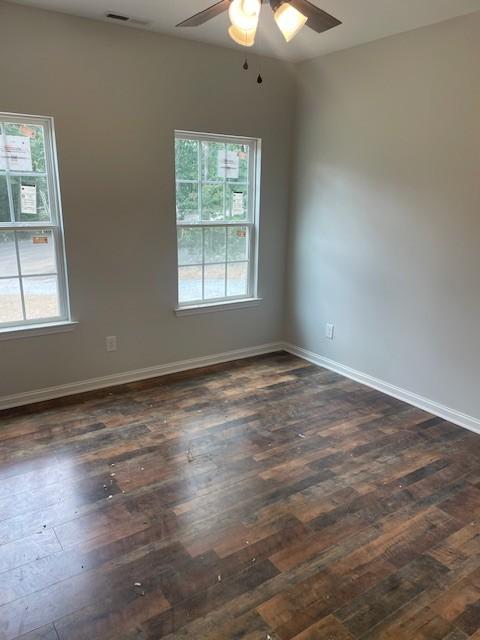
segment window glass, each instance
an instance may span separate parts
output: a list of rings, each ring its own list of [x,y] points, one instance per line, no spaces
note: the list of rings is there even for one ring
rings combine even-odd
[[[178,260],[178,265],[201,264],[203,260],[202,247],[202,239],[203,233],[201,228],[178,228],[177,232]]]
[[[198,141],[192,140],[176,139],[176,174],[177,180],[198,180]]]
[[[226,263],[226,228],[222,226],[223,227],[215,227],[205,228],[204,233],[204,263]]]
[[[254,206],[256,199],[255,168],[258,141],[253,139],[238,140],[226,137],[184,133],[176,133],[175,151],[178,270],[178,301],[180,306],[207,302],[250,297],[255,294],[255,283],[252,278],[256,272],[254,245],[258,236]]]
[[[59,209],[58,178],[54,157],[52,120],[48,118],[29,117],[0,114],[0,329],[7,326],[68,319],[68,310],[61,221],[61,213]]]
[[[248,265],[247,261],[240,263],[229,263],[227,266],[227,295],[236,297],[246,295],[247,287]]]
[[[29,278],[22,278],[22,284],[24,292],[26,312],[27,319],[51,318],[59,315],[58,284],[56,276],[37,276]]]
[[[20,282],[18,278],[0,278],[0,323],[15,323],[23,320],[22,301],[20,289]]]
[[[201,266],[189,267],[180,266],[179,269],[179,297],[184,302],[196,301],[202,298],[202,285],[203,275]]]
[[[18,275],[18,267],[17,254],[15,240],[15,231],[0,231],[0,274],[5,278]]]
[[[237,226],[228,228],[228,261],[246,261],[248,258],[248,228],[245,226]]]
[[[56,273],[56,259],[53,235],[52,230],[23,230],[16,232],[20,262],[21,271],[22,275],[47,274]]]
[[[48,187],[47,178],[28,175],[19,176],[15,175],[10,177],[10,182],[12,195],[14,214],[14,220],[21,222],[49,222],[51,218],[50,211]]]
[[[0,222],[10,222],[10,211],[6,175],[0,172]]]

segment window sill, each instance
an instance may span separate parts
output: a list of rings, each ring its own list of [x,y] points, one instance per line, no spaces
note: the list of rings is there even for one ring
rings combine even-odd
[[[262,302],[263,298],[249,298],[245,299],[235,300],[224,302],[226,301],[207,304],[177,307],[174,313],[178,316],[185,316],[225,311],[229,311],[246,308],[256,307]]]
[[[0,330],[0,341],[21,338],[26,338],[43,335],[73,331],[76,327],[78,323],[74,321],[61,321],[63,322],[58,322],[33,325],[26,325],[1,329]]]

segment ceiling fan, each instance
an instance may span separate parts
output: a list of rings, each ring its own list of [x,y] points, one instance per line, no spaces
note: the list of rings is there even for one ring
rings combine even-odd
[[[340,20],[322,10],[307,0],[220,0],[213,5],[178,24],[177,27],[195,27],[203,24],[228,10],[231,23],[229,34],[234,41],[244,46],[253,46],[260,14],[261,5],[268,3],[274,13],[275,20],[286,41],[291,41],[305,24],[319,34],[341,24]]]

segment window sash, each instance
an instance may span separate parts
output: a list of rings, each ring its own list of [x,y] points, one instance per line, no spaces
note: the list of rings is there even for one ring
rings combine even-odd
[[[197,151],[198,155],[197,162],[198,174],[196,179],[184,179],[175,177],[176,186],[179,184],[188,184],[197,185],[198,189],[198,212],[201,219],[197,222],[191,222],[187,223],[201,225],[215,223],[222,224],[228,223],[228,218],[225,217],[226,207],[226,200],[227,194],[226,189],[227,185],[234,185],[243,186],[248,185],[248,197],[247,216],[243,222],[247,223],[256,223],[256,202],[255,198],[257,186],[257,165],[258,143],[256,139],[222,135],[195,133],[175,131],[175,141],[179,140],[194,141],[199,142]],[[201,149],[201,142],[214,143],[227,145],[230,144],[247,146],[249,149],[249,158],[248,177],[247,182],[237,181],[226,178],[215,180],[204,179],[202,174]],[[202,185],[224,185],[224,219],[216,221],[202,220]],[[185,223],[177,220],[177,226]],[[240,222],[235,219],[234,223]]]
[[[198,143],[198,174],[197,179],[182,179],[175,176],[176,187],[180,184],[190,184],[198,186],[198,207],[200,219],[202,214],[201,187],[206,184],[217,185],[224,184],[224,218],[220,220],[202,220],[185,222],[178,219],[176,214],[176,229],[202,229],[202,262],[179,265],[178,241],[177,233],[177,295],[178,307],[188,307],[247,299],[256,296],[257,275],[258,231],[257,199],[258,141],[254,139],[185,132],[175,132],[175,141],[180,140],[217,143],[228,145],[233,144],[248,146],[249,161],[247,181],[237,181],[226,178],[215,180],[204,179],[202,173],[202,165],[200,155],[202,147]],[[205,262],[205,237],[204,230],[211,228],[226,228],[226,255],[225,262]],[[232,220],[226,217],[226,201],[228,185],[246,186],[248,184],[248,199],[246,216],[244,220]],[[180,269],[190,267],[202,268],[201,287],[202,297],[194,300],[180,300]],[[228,261],[228,229],[235,228],[246,228],[248,233],[247,256],[245,260]],[[224,287],[225,295],[217,298],[205,297],[205,267],[214,266],[225,266],[225,283]],[[246,293],[238,296],[228,295],[228,264],[247,264],[247,274]]]
[[[243,299],[252,297],[255,293],[255,277],[254,262],[253,258],[256,244],[256,226],[252,223],[238,223],[224,224],[180,225],[176,228],[186,229],[202,229],[202,239],[201,243],[202,251],[202,261],[200,262],[181,264],[178,261],[178,246],[177,249],[177,272],[179,273],[182,268],[196,267],[202,269],[202,297],[194,300],[180,301],[180,279],[178,276],[178,300],[179,306],[188,306]],[[211,228],[223,228],[226,232],[226,237],[225,260],[214,262],[205,260],[205,237],[204,230]],[[224,288],[226,295],[214,298],[211,297],[205,298],[205,267],[212,266],[222,266],[225,265],[225,284]],[[236,264],[247,264],[247,289],[246,293],[238,296],[227,295],[228,275],[228,265],[233,265]],[[247,228],[248,240],[246,248],[247,252],[245,259],[229,260],[228,251],[228,230],[234,228]]]
[[[0,329],[36,325],[70,320],[70,315],[68,293],[63,231],[54,128],[53,118],[7,113],[0,113],[0,120],[1,130],[0,137],[5,147],[6,140],[5,124],[29,124],[43,127],[45,158],[45,172],[10,170],[7,162],[5,169],[0,170],[0,175],[6,178],[8,200],[10,216],[10,221],[0,222],[0,232],[13,232],[18,274],[11,276],[0,276],[0,281],[9,280],[19,280],[22,313],[23,319],[5,322],[0,322]],[[11,181],[10,177],[46,177],[49,202],[50,220],[40,221],[16,221]],[[21,268],[17,232],[22,230],[37,231],[51,231],[53,238],[55,252],[56,272],[30,274],[22,275]],[[57,280],[58,314],[39,318],[26,318],[26,304],[23,281],[31,278],[55,276]]]

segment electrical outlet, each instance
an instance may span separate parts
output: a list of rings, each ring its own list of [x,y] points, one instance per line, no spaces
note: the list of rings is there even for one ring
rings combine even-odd
[[[106,339],[106,351],[109,352],[113,352],[117,350],[117,337],[115,336],[107,336]]]
[[[334,325],[330,323],[327,323],[325,329],[325,335],[327,339],[333,340],[334,338]]]

